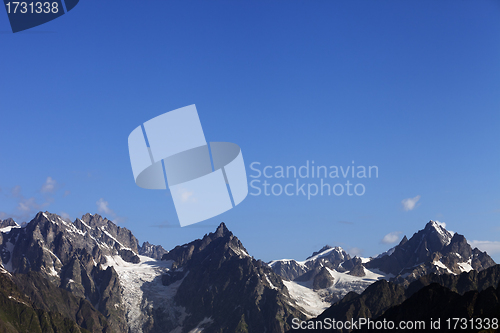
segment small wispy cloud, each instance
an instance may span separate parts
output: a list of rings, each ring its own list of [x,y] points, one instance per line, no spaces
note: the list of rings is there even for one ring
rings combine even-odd
[[[69,214],[63,211],[62,210],[59,214],[63,220],[71,222],[71,218]]]
[[[181,194],[181,198],[182,202],[186,202],[190,200],[188,199],[195,193],[186,191]]]
[[[353,256],[357,256],[360,257],[364,251],[363,249],[356,247],[351,247],[353,248],[349,248],[347,252],[351,255]]]
[[[441,222],[437,220],[433,221],[435,222],[440,226],[445,229],[446,229],[446,224],[445,222]]]
[[[24,198],[24,197],[20,199],[20,200],[17,207],[19,211],[26,213],[29,212],[36,211],[40,210],[41,207],[42,206],[36,203],[36,199],[34,197],[28,198]]]
[[[446,228],[447,224],[445,222],[441,222],[437,220],[434,220],[434,222],[435,222],[440,226],[448,231],[448,232],[453,235],[452,236],[456,233],[454,231],[447,229]]]
[[[339,221],[338,222],[338,223],[351,225],[355,223],[348,221],[341,220]]]
[[[482,251],[486,251],[489,255],[500,253],[500,242],[498,241],[489,241],[471,240],[473,241],[469,241],[469,243],[473,248],[477,247],[478,249]]]
[[[385,235],[381,241],[381,243],[386,244],[392,244],[398,242],[400,234],[403,232],[399,231],[395,231]]]
[[[31,197],[27,198],[23,196],[21,186],[18,185],[11,189],[11,196],[17,200],[17,209],[21,214],[10,214],[18,219],[26,219],[30,217],[34,213],[42,209],[50,204],[53,200],[53,198],[49,197],[46,198],[45,202],[38,204],[36,197]]]
[[[22,189],[20,185],[18,185],[13,188],[12,187],[11,194],[13,197],[17,197],[21,196],[21,193]]]
[[[404,210],[406,211],[410,211],[417,207],[417,203],[421,197],[422,196],[418,195],[412,198],[408,198],[401,201]]]
[[[101,198],[96,202],[98,214],[99,213],[105,215],[106,215],[111,218],[113,222],[117,224],[126,222],[126,218],[118,216],[117,215],[114,210],[109,207],[109,202],[104,199],[105,198]]]
[[[52,193],[55,191],[57,183],[56,180],[49,176],[46,180],[44,184],[42,186],[40,190],[43,193]]]
[[[180,188],[178,193],[180,196],[181,201],[182,203],[191,202],[197,202],[197,200],[195,196],[193,191],[190,191],[184,188]]]
[[[52,177],[48,176],[38,191],[36,196],[29,197],[27,198],[23,195],[21,186],[17,185],[8,191],[4,191],[5,197],[14,199],[17,205],[15,210],[11,212],[3,212],[2,215],[13,218],[18,222],[23,222],[32,218],[36,212],[44,209],[55,201],[54,195],[60,186],[60,184]]]
[[[109,207],[109,202],[105,200],[102,198],[100,198],[96,203],[98,212],[102,214],[108,214],[106,215],[116,216],[115,212],[110,208]]]

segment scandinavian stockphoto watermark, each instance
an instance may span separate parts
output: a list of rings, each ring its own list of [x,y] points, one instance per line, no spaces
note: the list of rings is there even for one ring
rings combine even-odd
[[[251,189],[249,194],[255,196],[263,195],[268,196],[304,196],[310,201],[312,197],[319,196],[360,196],[364,195],[366,191],[366,187],[362,180],[373,178],[378,178],[379,173],[378,166],[372,165],[373,166],[356,165],[353,160],[351,165],[341,166],[333,165],[329,166],[323,165],[316,165],[314,161],[306,160],[305,164],[298,166],[291,165],[285,166],[278,165],[274,166],[269,165],[264,166],[259,162],[254,162],[249,165],[252,172],[248,177],[253,178],[249,183]],[[346,179],[340,183],[338,179]]]

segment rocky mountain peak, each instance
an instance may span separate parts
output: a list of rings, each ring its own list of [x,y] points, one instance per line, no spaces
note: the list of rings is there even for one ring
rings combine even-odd
[[[0,228],[3,228],[11,226],[18,226],[18,225],[12,218],[8,218],[4,220],[0,220]]]
[[[98,214],[94,214],[86,213],[86,214],[82,216],[81,220],[91,227],[99,227],[108,225],[109,222],[113,223],[112,222]]]
[[[198,239],[182,246],[177,246],[169,252],[163,255],[162,260],[174,260],[173,267],[177,268],[182,266],[192,258],[202,252],[206,252],[207,247],[213,252],[220,252],[225,254],[220,257],[228,258],[233,256],[242,257],[249,257],[248,253],[241,243],[238,238],[231,233],[223,222],[217,227],[216,232],[207,234],[202,239]]]
[[[306,258],[306,260],[311,258],[327,250],[332,249],[332,246],[328,245],[326,245],[322,247],[319,251],[313,252],[314,253],[310,256]]]
[[[214,235],[216,238],[221,237],[223,237],[230,234],[232,235],[232,234],[227,227],[224,222],[221,222],[219,226],[217,228],[214,234]]]
[[[164,249],[161,245],[153,245],[146,241],[138,248],[140,256],[141,255],[147,256],[158,260],[160,261],[164,254],[168,253],[168,251]]]
[[[376,258],[365,264],[367,268],[377,268],[384,272],[393,274],[398,282],[406,283],[411,280],[415,280],[419,276],[431,273],[444,274],[442,273],[455,274],[473,269],[481,270],[494,265],[493,261],[487,254],[477,250],[476,256],[464,236],[455,233],[451,233],[445,229],[443,224],[431,220],[426,224],[424,228],[413,235],[409,240],[405,238],[392,250],[387,255]]]
[[[444,225],[432,220],[430,220],[426,225],[423,231],[428,234],[428,236],[434,235],[434,233],[439,240],[442,245],[448,245],[450,242],[452,237],[453,237],[451,233],[444,228],[443,226]]]

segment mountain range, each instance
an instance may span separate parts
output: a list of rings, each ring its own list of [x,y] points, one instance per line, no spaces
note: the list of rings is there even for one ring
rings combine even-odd
[[[283,259],[266,263],[251,256],[240,241],[221,223],[215,231],[189,243],[177,246],[169,251],[147,242],[141,245],[130,231],[97,214],[87,214],[71,222],[48,212],[40,212],[28,223],[20,227],[13,219],[0,220],[0,330],[7,332],[175,332],[284,332],[293,329],[293,320],[320,320],[325,316],[346,317],[363,316],[379,320],[415,314],[411,307],[416,297],[429,298],[426,292],[454,294],[458,304],[467,303],[472,291],[488,299],[498,294],[498,268],[488,254],[470,246],[464,236],[450,232],[433,220],[409,239],[405,236],[397,246],[376,257],[370,258],[352,257],[340,247],[325,246],[305,260]],[[484,303],[474,302],[472,313],[482,311]]]

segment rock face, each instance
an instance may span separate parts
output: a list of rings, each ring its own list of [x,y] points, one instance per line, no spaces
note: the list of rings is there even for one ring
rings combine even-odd
[[[294,260],[288,260],[279,260],[269,263],[275,273],[279,275],[285,280],[292,281],[309,271],[309,268],[301,264]]]
[[[73,223],[66,222],[58,215],[40,212],[35,217],[25,228],[12,228],[7,233],[3,232],[0,247],[1,258],[5,269],[17,276],[32,276],[39,273],[38,278],[50,282],[52,286],[59,287],[69,292],[75,297],[88,300],[104,317],[110,331],[123,332],[128,330],[125,315],[125,309],[121,297],[122,291],[117,274],[112,266],[104,269],[102,265],[107,263],[107,256],[120,255],[125,261],[137,263],[139,259],[138,254],[137,240],[128,229],[119,227],[110,221],[98,215],[87,214]],[[79,307],[72,307],[73,317],[67,312],[63,312],[71,318],[75,319]],[[48,304],[38,304],[39,308],[52,310]],[[3,220],[3,225],[13,226],[12,220]],[[25,281],[19,285],[33,285]],[[51,293],[48,288],[46,293]],[[62,312],[63,308],[57,311]]]
[[[451,331],[444,328],[447,324],[446,321],[450,318],[464,318],[458,326],[465,320],[476,322],[483,322],[485,318],[491,319],[499,317],[500,311],[500,288],[491,287],[480,292],[474,290],[462,295],[452,291],[445,287],[438,284],[431,284],[417,292],[401,304],[394,307],[388,310],[375,321],[388,321],[399,322],[404,321],[423,321],[428,327],[431,320],[435,321],[440,320],[441,324],[441,331]],[[360,332],[371,332],[365,329]],[[453,320],[451,327],[456,323]],[[477,331],[480,330],[469,330],[469,332]],[[487,330],[480,332],[489,332]]]
[[[27,296],[24,291],[20,290],[8,272],[1,272],[0,277],[0,331],[9,333],[24,332],[42,333],[43,332],[72,332],[77,333],[100,332],[110,332],[107,328],[106,320],[98,312],[94,310],[90,304],[86,305],[84,300],[81,300],[82,304],[81,310],[86,312],[89,321],[82,320],[78,323],[74,320],[56,311],[50,311],[36,306],[31,297]],[[74,304],[70,294],[66,299],[68,306],[78,305],[78,301]],[[95,315],[96,322],[90,323],[90,318]],[[61,301],[61,307],[64,303],[63,298]],[[43,295],[56,297],[58,295]],[[105,326],[97,326],[102,323]],[[83,328],[88,327],[90,330]],[[99,319],[103,320],[99,323]],[[95,327],[94,331],[91,327]]]
[[[0,273],[10,276],[13,284],[29,299],[34,310],[54,312],[76,327],[62,331],[87,332],[131,332],[135,333],[178,332],[187,332],[204,328],[204,332],[282,332],[289,328],[293,317],[305,318],[294,300],[290,298],[281,278],[264,263],[250,257],[240,241],[222,223],[215,231],[198,240],[175,248],[170,253],[161,247],[146,243],[140,246],[131,232],[98,215],[87,214],[71,223],[53,214],[40,212],[25,228],[12,228],[2,234],[0,248],[3,263],[0,267]],[[162,256],[165,260],[148,259],[144,254],[154,257]],[[4,224],[12,227],[12,221]]]
[[[453,275],[473,270],[481,271],[495,264],[488,254],[477,249],[472,249],[463,235],[450,233],[437,222],[431,221],[424,228],[416,233],[409,240],[405,235],[398,245],[392,248],[375,258],[351,258],[345,251],[338,247],[325,246],[304,261],[296,261],[292,259],[275,260],[269,263],[273,270],[285,280],[292,282],[292,296],[298,300],[304,298],[304,292],[302,288],[307,288],[316,293],[316,297],[308,297],[307,302],[317,302],[318,297],[323,301],[331,304],[338,301],[350,292],[360,293],[372,283],[380,279],[384,279],[407,287],[414,281],[431,273]]]
[[[42,273],[33,271],[26,274],[16,274],[11,279],[15,284],[17,289],[30,300],[32,306],[36,309],[52,313],[56,313],[77,323],[80,327],[92,332],[113,332],[111,326],[104,315],[97,310],[87,299],[75,296],[74,293],[58,287],[44,278]]]
[[[302,262],[291,259],[288,259],[272,261],[269,264],[275,272],[285,279],[291,281],[298,279],[302,281],[308,280],[314,277],[313,270],[317,274],[322,267],[327,267],[332,270],[336,270],[340,272],[345,272],[352,269],[356,264],[362,261],[358,258],[354,259],[340,247],[332,247],[327,245]],[[304,276],[307,272],[308,276]]]
[[[498,316],[500,308],[500,292],[497,288],[500,282],[500,265],[496,265],[480,272],[474,271],[464,272],[459,275],[443,274],[432,274],[424,276],[413,282],[405,289],[403,285],[381,280],[369,286],[362,294],[350,293],[319,315],[314,321],[322,321],[326,318],[334,318],[338,321],[349,321],[354,318],[370,318],[376,321],[391,320],[397,323],[405,320],[426,320],[428,323],[430,319],[458,317],[463,318],[487,317],[493,318]],[[348,332],[344,330],[328,330],[309,330],[316,332]],[[368,332],[371,330],[355,330],[355,332]],[[301,331],[310,331],[306,329]]]
[[[415,310],[416,304],[425,300],[438,308],[448,306],[451,310],[455,304],[443,303],[446,296],[457,304],[469,306],[469,314],[488,312],[485,304],[497,304],[500,269],[486,253],[471,248],[463,236],[451,233],[432,221],[408,240],[405,235],[400,244],[376,258],[350,257],[342,248],[325,246],[304,261],[278,260],[267,264],[250,256],[240,241],[221,223],[215,231],[187,244],[177,246],[169,252],[146,242],[141,246],[131,232],[98,215],[87,214],[71,223],[54,214],[40,212],[23,228],[10,219],[0,221],[0,330],[8,332],[51,332],[82,332],[177,333],[200,332],[284,332],[292,327],[292,319],[316,316],[326,309],[320,316],[348,320],[357,316],[377,320],[398,317],[400,313],[410,316],[424,317],[428,315],[427,309]]]
[[[313,279],[313,289],[315,290],[324,289],[329,287],[333,285],[334,279],[325,267],[322,267],[317,274],[316,273]]]
[[[6,228],[4,227],[14,226],[18,227],[19,226],[12,218],[8,218],[4,220],[0,220],[0,228]]]
[[[155,259],[160,260],[162,259],[163,255],[168,253],[168,251],[164,249],[161,245],[153,245],[148,242],[144,242],[138,249],[139,256],[140,255],[147,256]]]
[[[339,300],[350,291],[361,292],[372,283],[382,278],[390,278],[387,276],[369,271],[364,268],[362,259],[358,257],[353,258],[344,250],[340,247],[332,247],[327,245],[315,252],[304,261],[297,261],[288,259],[271,261],[269,264],[273,271],[282,277],[285,281],[291,281],[292,293],[292,297],[298,300],[303,299],[301,288],[307,288],[317,293],[317,297],[310,297],[305,301],[308,303],[326,302],[330,304]],[[314,314],[309,311],[309,315]]]
[[[163,281],[168,284],[179,279],[183,279],[175,296],[176,303],[184,307],[189,314],[185,318],[182,331],[188,332],[196,328],[204,328],[203,332],[281,332],[289,328],[293,317],[305,318],[300,311],[294,308],[295,303],[288,296],[288,292],[280,277],[273,272],[266,264],[251,257],[238,239],[221,223],[215,233],[210,233],[201,239],[182,246],[178,246],[163,256],[163,260],[173,260],[173,272]]]

